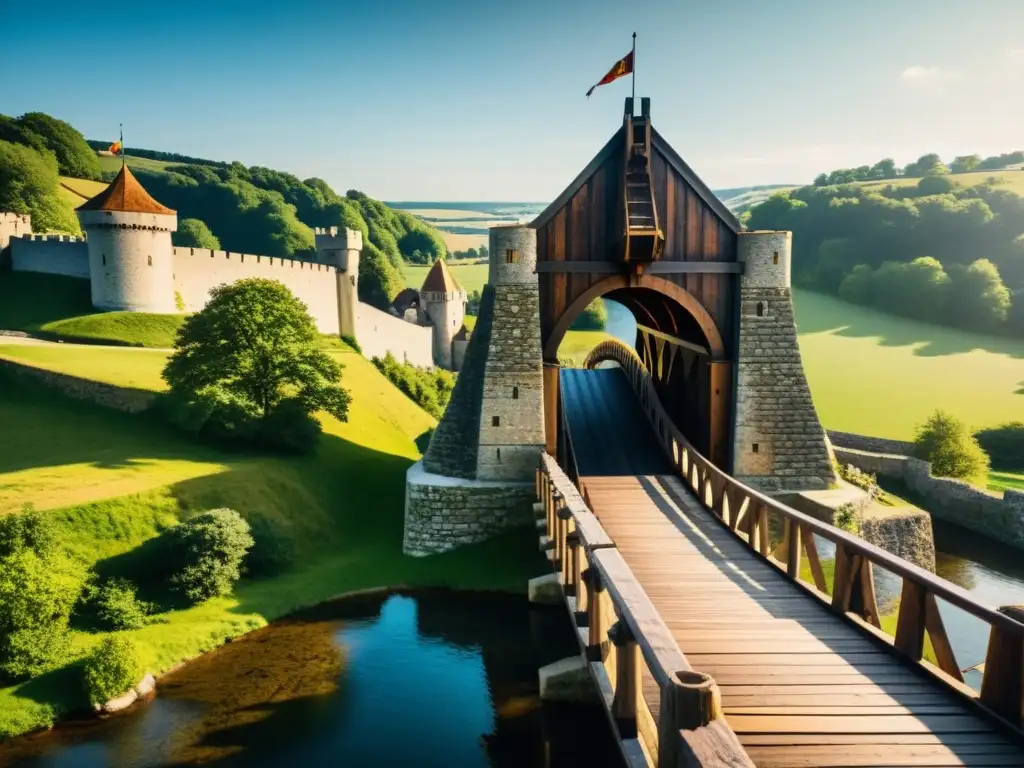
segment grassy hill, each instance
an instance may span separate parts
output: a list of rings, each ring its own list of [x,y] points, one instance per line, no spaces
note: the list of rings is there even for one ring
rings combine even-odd
[[[181,165],[182,163],[157,160],[148,158],[144,158],[127,155],[124,162],[132,169],[141,169],[155,171],[162,171],[167,167],[173,165]],[[120,170],[122,163],[121,156],[98,155],[101,170],[108,172],[115,172]]]
[[[132,550],[190,511],[230,506],[293,543],[296,566],[278,578],[241,582],[232,596],[161,615],[159,622],[129,633],[139,645],[147,666],[157,672],[298,608],[350,590],[398,584],[522,589],[528,577],[539,572],[532,532],[515,533],[447,555],[418,559],[401,556],[405,469],[419,456],[413,440],[435,423],[358,354],[340,348],[332,351],[345,366],[344,381],[353,396],[348,423],[324,417],[325,435],[315,454],[307,457],[238,456],[198,445],[145,415],[132,416],[73,401],[20,383],[2,372],[0,410],[5,439],[0,445],[0,514],[13,512],[27,501],[52,514],[63,533],[63,544],[80,563],[90,566]],[[50,723],[57,714],[83,705],[71,663],[97,643],[103,634],[75,630],[68,664],[30,682],[0,690],[0,738]],[[0,346],[0,356],[87,376],[97,372],[108,381],[156,389],[166,353],[151,350]]]
[[[1002,170],[975,172],[949,175],[948,178],[961,186],[970,187],[985,183],[989,180],[995,178],[1000,187],[1024,197],[1024,170]],[[858,186],[869,187],[883,187],[891,184],[896,188],[915,186],[920,182],[921,178],[901,178],[877,181],[856,182]]]

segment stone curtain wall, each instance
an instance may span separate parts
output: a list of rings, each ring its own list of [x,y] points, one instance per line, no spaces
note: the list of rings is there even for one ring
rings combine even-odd
[[[478,479],[528,481],[534,476],[545,439],[543,423],[543,369],[540,334],[539,293],[535,280],[532,285],[499,285],[495,287],[494,315],[484,380],[477,471]]]
[[[208,301],[210,290],[224,283],[232,283],[240,279],[257,277],[277,280],[290,289],[294,295],[306,304],[322,334],[339,334],[337,271],[335,267],[306,261],[201,249],[175,247],[173,251],[174,286],[184,303],[186,312],[200,311]]]
[[[908,456],[913,455],[914,447],[913,442],[868,436],[832,430],[828,430],[827,434],[829,439],[834,446],[878,453],[898,454]]]
[[[357,307],[356,328],[356,338],[366,358],[383,357],[389,352],[399,361],[426,368],[432,368],[434,364],[432,353],[432,340],[433,334],[431,328],[412,324],[364,303],[359,303]]]
[[[924,499],[929,513],[938,518],[978,532],[1024,550],[1024,493],[1017,491],[1006,491],[1003,497],[980,490],[960,480],[932,476],[930,462],[903,455],[875,453],[836,446],[834,450],[837,460],[878,476],[901,480],[914,492]]]
[[[42,273],[89,279],[90,273],[88,247],[85,239],[63,235],[29,235],[20,237],[12,237],[10,241],[10,263],[13,271]]]
[[[55,390],[68,397],[93,403],[109,408],[130,413],[138,413],[149,408],[157,397],[156,393],[103,383],[43,369],[0,358],[0,370],[13,373],[17,378]]]
[[[434,433],[423,460],[423,466],[426,472],[457,478],[475,478],[477,474],[477,456],[486,361],[491,339],[495,300],[495,288],[490,285],[484,285],[477,321],[468,343],[463,367],[459,374],[447,408]]]
[[[933,531],[931,517],[924,511],[908,507],[906,508],[894,508],[883,517],[868,517],[862,521],[860,535],[865,540],[896,556],[913,563],[932,572],[935,572],[935,552]]]
[[[737,379],[735,476],[743,482],[763,491],[824,489],[835,480],[824,430],[820,424],[805,376],[797,338],[791,290],[777,287],[742,287]]]
[[[403,550],[406,555],[419,556],[441,553],[468,544],[478,543],[510,527],[530,525],[533,519],[531,506],[535,500],[535,483],[491,483],[432,475],[424,471],[422,463],[418,463],[408,472],[407,481]]]

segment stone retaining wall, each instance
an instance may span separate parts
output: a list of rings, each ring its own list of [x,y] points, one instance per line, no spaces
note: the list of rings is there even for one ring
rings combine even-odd
[[[444,552],[468,544],[480,542],[505,529],[521,525],[530,525],[533,519],[532,505],[535,500],[534,482],[518,483],[479,481],[447,477],[426,472],[418,461],[407,473],[406,499],[403,550],[406,555],[422,556]]]
[[[902,455],[907,456],[913,455],[914,443],[905,441],[869,436],[832,430],[828,430],[827,435],[833,446],[877,453]]]
[[[898,507],[887,510],[885,516],[872,516],[861,520],[860,537],[880,548],[907,561],[933,572],[935,571],[935,551],[932,521],[930,515],[924,511],[913,507]]]
[[[80,378],[66,374],[47,370],[0,358],[0,371],[8,371],[14,374],[17,378],[55,390],[66,396],[76,399],[91,402],[101,406],[131,413],[138,413],[150,407],[157,396],[155,392],[128,388]]]
[[[938,518],[978,532],[1024,550],[1024,492],[1007,490],[1003,497],[978,489],[961,480],[932,476],[930,463],[913,457],[898,454],[878,453],[835,446],[834,450],[837,460],[878,476],[901,480],[912,491],[922,497],[929,513]]]

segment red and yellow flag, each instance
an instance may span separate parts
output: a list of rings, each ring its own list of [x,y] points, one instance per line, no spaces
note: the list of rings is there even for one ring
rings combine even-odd
[[[112,154],[118,154],[121,150],[122,145],[120,141],[116,141],[110,146],[108,151]]]
[[[631,74],[633,71],[634,54],[632,50],[629,54],[615,63],[615,64],[602,79],[588,90],[586,94],[588,98],[596,87],[607,84],[621,77]]]

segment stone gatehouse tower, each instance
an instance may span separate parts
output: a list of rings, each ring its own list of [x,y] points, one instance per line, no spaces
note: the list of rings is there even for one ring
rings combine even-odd
[[[517,225],[490,229],[489,280],[483,291],[477,324],[471,335],[462,368],[448,406],[425,455],[407,474],[404,550],[409,555],[433,554],[482,540],[507,527],[530,523],[534,489],[534,475],[544,443],[542,358],[540,340],[539,293],[536,275],[536,230]]]

